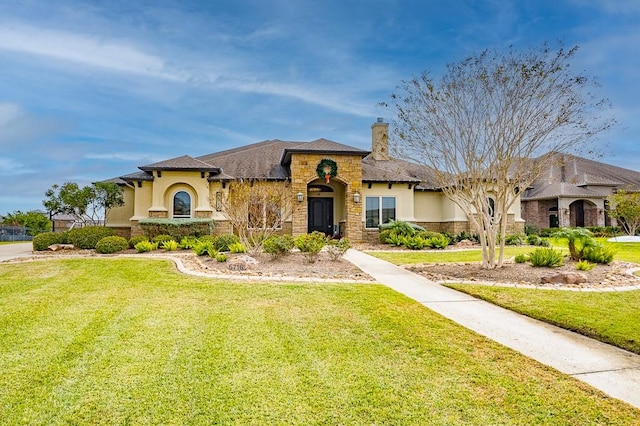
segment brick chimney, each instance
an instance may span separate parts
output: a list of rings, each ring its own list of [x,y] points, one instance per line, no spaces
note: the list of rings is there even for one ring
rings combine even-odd
[[[375,160],[382,161],[389,160],[388,131],[389,124],[384,122],[383,118],[378,118],[376,122],[371,126],[372,132],[372,158]]]

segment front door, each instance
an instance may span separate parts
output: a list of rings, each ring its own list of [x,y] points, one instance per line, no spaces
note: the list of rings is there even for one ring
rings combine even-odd
[[[322,232],[330,236],[333,234],[333,198],[308,198],[308,232],[310,233],[316,231]]]

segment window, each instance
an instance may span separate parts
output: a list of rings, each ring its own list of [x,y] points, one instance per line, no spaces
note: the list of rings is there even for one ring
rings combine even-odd
[[[248,210],[248,228],[255,229],[280,229],[282,221],[281,218],[281,212],[277,200],[255,199],[255,198],[249,201]]]
[[[366,224],[365,223],[366,228],[376,228],[380,225],[396,219],[396,201],[395,197],[366,197],[365,202]]]
[[[179,191],[174,195],[173,202],[173,218],[191,218],[191,196],[187,192],[183,191]]]

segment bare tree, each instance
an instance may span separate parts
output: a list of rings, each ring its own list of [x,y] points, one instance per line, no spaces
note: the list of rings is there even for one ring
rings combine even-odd
[[[250,252],[259,252],[263,241],[268,237],[281,231],[285,221],[290,220],[293,208],[293,195],[290,185],[282,182],[270,182],[262,180],[244,181],[232,182],[222,204],[223,211],[232,225],[241,242]]]
[[[481,238],[484,268],[502,267],[508,210],[518,198],[518,194],[529,186],[556,153],[583,147],[597,134],[612,126],[615,120],[596,115],[607,106],[606,100],[598,99],[590,90],[595,84],[581,73],[574,74],[569,66],[577,48],[566,51],[561,47],[555,50],[546,45],[519,53],[511,47],[505,51],[486,51],[450,65],[438,82],[427,73],[401,84],[391,103],[398,115],[394,122],[394,138],[391,148],[395,155],[430,167],[437,183],[446,195],[462,209]],[[499,260],[495,259],[496,245],[499,240]]]
[[[608,213],[610,217],[617,219],[619,224],[621,224],[626,234],[632,236],[636,235],[636,233],[640,228],[640,192],[629,192],[625,190],[618,190],[616,193],[609,197],[611,208]]]

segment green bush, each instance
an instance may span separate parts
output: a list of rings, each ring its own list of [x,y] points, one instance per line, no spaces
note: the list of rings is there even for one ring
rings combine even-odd
[[[54,244],[64,244],[68,243],[68,232],[46,232],[34,236],[32,242],[34,251],[42,251],[47,250],[48,247]]]
[[[465,240],[466,240],[478,243],[480,239],[479,235],[470,233],[465,231],[463,231],[459,233],[454,237],[450,239],[455,243]]]
[[[193,250],[197,256],[209,255],[215,252],[217,255],[217,251],[213,246],[213,242],[211,241],[200,241],[193,246]]]
[[[433,236],[426,240],[427,246],[431,248],[442,249],[446,248],[450,243],[450,241],[449,237],[443,234],[436,234],[438,235],[433,235]]]
[[[129,248],[135,248],[135,245],[143,241],[149,241],[148,237],[147,237],[144,235],[136,235],[138,236],[134,236],[129,239]]]
[[[161,234],[171,235],[175,241],[179,241],[186,236],[192,236],[199,237],[212,234],[214,224],[212,219],[166,219],[150,218],[141,220],[140,219],[139,224],[147,236],[151,238]]]
[[[294,242],[295,246],[303,253],[306,259],[310,264],[316,261],[319,253],[326,244],[327,240],[324,234],[317,231],[315,231],[309,234],[304,234],[297,237]]]
[[[525,263],[527,260],[527,256],[524,254],[519,254],[514,257],[515,264],[516,263]]]
[[[163,242],[168,241],[176,241],[171,235],[165,234],[159,234],[161,235],[157,235],[151,239],[153,240],[151,241],[158,243],[160,246]]]
[[[263,243],[262,247],[264,252],[270,254],[272,258],[277,258],[290,252],[294,245],[294,238],[290,235],[286,234],[284,235],[274,235],[267,238]]]
[[[398,221],[390,220],[389,222],[378,226],[380,231],[388,229],[394,230],[396,234],[403,236],[412,236],[418,231],[425,231],[425,228],[415,224],[403,221]]]
[[[329,256],[332,261],[336,261],[340,259],[346,252],[351,246],[350,240],[347,238],[342,238],[338,240],[330,240],[327,246],[327,252]]]
[[[179,244],[179,248],[187,250],[193,249],[195,246],[199,241],[195,236],[186,236],[181,239]]]
[[[594,237],[601,237],[608,238],[618,236],[621,232],[620,227],[616,227],[608,226],[604,227],[601,226],[587,227],[587,229],[592,233]]]
[[[113,229],[102,226],[86,226],[88,227],[79,228],[68,231],[68,239],[71,244],[80,249],[95,249],[98,242],[105,237],[112,236],[116,233]]]
[[[129,246],[128,241],[124,238],[120,236],[111,236],[102,238],[97,244],[95,248],[97,253],[105,254],[109,254],[118,252],[126,250]]]
[[[161,248],[168,251],[174,251],[178,249],[179,245],[175,240],[171,239],[171,240],[161,242],[160,245]]]
[[[150,252],[156,250],[158,247],[157,243],[156,243],[146,240],[147,241],[142,241],[138,243],[134,246],[138,253]]]
[[[402,239],[402,245],[409,249],[414,250],[419,250],[424,248],[428,246],[427,240],[419,236],[416,235],[412,236],[405,236],[401,237]]]
[[[215,257],[216,261],[219,262],[225,262],[227,261],[227,257],[226,255],[222,253],[218,253]]]
[[[588,229],[579,227],[577,228],[561,228],[554,233],[552,237],[566,239],[571,259],[577,261],[584,259],[584,253],[587,248],[597,244],[595,240],[593,239],[592,234]]]
[[[222,235],[214,236],[213,241],[213,245],[218,251],[223,252],[230,251],[230,246],[234,244],[239,243],[240,241],[239,237],[233,234],[220,234]]]
[[[595,263],[602,264],[608,264],[612,262],[616,253],[616,249],[611,246],[606,246],[598,244],[590,246],[584,248],[582,259]]]
[[[524,236],[520,234],[510,234],[505,237],[505,245],[515,245],[519,246],[523,244],[524,242]]]
[[[404,242],[405,236],[397,234],[395,231],[391,230],[386,239],[386,244],[392,245],[395,246],[400,246],[404,245]]]
[[[534,267],[557,267],[562,266],[564,261],[563,256],[561,252],[550,248],[539,248],[531,252],[530,252],[528,256],[529,260]]]
[[[218,250],[215,249],[215,247],[213,247],[207,251],[208,256],[211,258],[217,258],[217,257],[219,254]]]
[[[593,269],[596,265],[597,264],[584,260],[577,262],[575,266],[576,270],[585,271],[589,271]]]
[[[241,242],[237,242],[229,245],[229,251],[232,253],[246,253],[247,250],[246,249]]]
[[[389,242],[387,241],[390,234],[393,233],[394,233],[394,231],[390,229],[383,229],[379,231],[378,239],[380,243],[385,244],[389,244]]]

